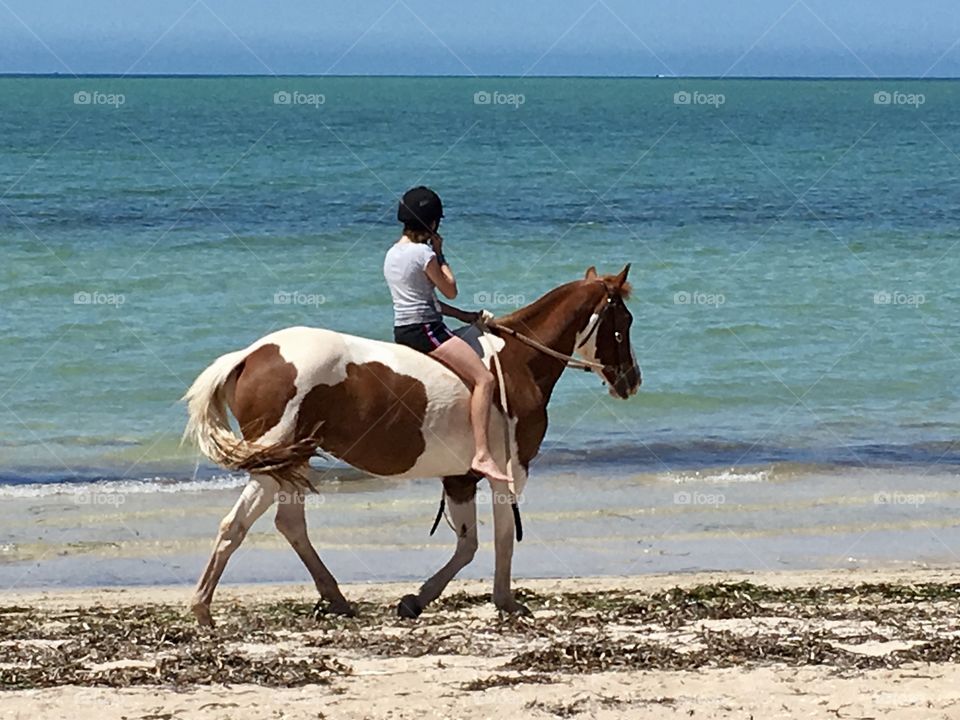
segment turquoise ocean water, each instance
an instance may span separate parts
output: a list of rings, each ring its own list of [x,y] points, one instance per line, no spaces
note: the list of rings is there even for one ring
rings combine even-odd
[[[393,218],[398,193],[425,182],[444,197],[446,247],[461,284],[461,305],[505,312],[581,274],[591,264],[611,273],[632,262],[634,345],[645,376],[641,393],[627,403],[609,398],[593,376],[568,374],[554,397],[542,466],[589,468],[593,463],[655,472],[764,463],[956,465],[958,429],[960,196],[960,86],[954,82],[881,81],[307,78],[5,78],[0,83],[0,483],[16,484],[94,479],[191,478],[197,472],[195,452],[177,447],[185,415],[176,399],[210,360],[279,327],[306,323],[384,339],[390,337],[390,300],[381,275],[382,255],[398,233]]]
[[[446,201],[445,250],[459,276],[462,306],[505,313],[595,266],[610,273],[631,262],[633,343],[645,377],[641,392],[627,403],[610,398],[594,376],[568,372],[551,401],[551,428],[523,502],[527,538],[515,557],[517,576],[747,568],[846,567],[893,562],[955,562],[960,546],[958,471],[960,271],[960,86],[955,82],[869,81],[307,78],[1,78],[0,88],[0,586],[193,582],[203,565],[214,530],[242,483],[177,445],[186,415],[176,400],[212,359],[279,327],[303,323],[388,339],[392,312],[381,274],[382,256],[396,236],[396,196],[419,182],[435,187]],[[308,508],[311,533],[335,574],[343,580],[424,578],[450,554],[446,529],[427,537],[438,493],[436,480],[384,483],[332,469]],[[227,572],[227,580],[303,580],[304,570],[264,516]],[[487,576],[491,567],[488,515],[483,513],[480,558],[466,573]]]

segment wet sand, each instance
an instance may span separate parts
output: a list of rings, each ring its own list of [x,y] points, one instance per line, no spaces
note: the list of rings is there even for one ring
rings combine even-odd
[[[960,493],[955,472],[948,468],[879,469],[778,466],[665,473],[533,474],[522,500],[525,539],[516,549],[513,574],[518,577],[566,577],[707,571],[750,571],[881,567],[918,561],[939,564],[955,562],[960,542]],[[0,487],[0,588],[192,584],[207,560],[218,523],[237,499],[242,479],[211,490],[206,484],[102,483],[83,487]],[[441,494],[438,480],[396,481],[356,479],[320,483],[321,494],[308,497],[306,510],[310,535],[327,565],[341,582],[419,581],[429,576],[450,557],[455,540],[444,522],[432,538],[428,532]],[[295,582],[307,577],[299,560],[273,526],[272,511],[257,521],[224,575],[227,583]],[[490,574],[493,565],[490,494],[483,490],[478,501],[480,552],[461,577],[480,578]],[[44,489],[55,494],[30,495]]]
[[[659,718],[960,718],[960,584],[952,567],[879,570],[691,574],[519,581],[519,597],[533,609],[532,618],[500,618],[490,605],[488,582],[455,581],[441,600],[416,621],[400,620],[392,612],[398,598],[416,587],[411,584],[350,585],[344,589],[361,613],[357,618],[311,617],[316,593],[304,585],[225,585],[214,604],[218,625],[212,632],[196,628],[184,610],[190,589],[183,586],[0,592],[0,717],[7,718],[333,718],[510,717]]]

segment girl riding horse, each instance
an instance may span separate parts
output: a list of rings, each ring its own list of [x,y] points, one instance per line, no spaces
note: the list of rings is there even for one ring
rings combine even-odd
[[[465,312],[438,300],[435,292],[437,288],[446,298],[455,299],[458,291],[455,277],[442,251],[443,239],[437,232],[443,213],[442,203],[438,195],[428,188],[421,186],[409,190],[400,201],[397,218],[403,225],[403,234],[386,254],[383,271],[393,299],[395,341],[428,355],[445,365],[460,377],[471,390],[470,417],[476,451],[471,462],[471,470],[491,481],[505,483],[509,480],[491,455],[488,439],[489,422],[495,378],[473,349],[462,339],[454,335],[443,322],[443,314],[468,323],[475,321],[478,314]]]

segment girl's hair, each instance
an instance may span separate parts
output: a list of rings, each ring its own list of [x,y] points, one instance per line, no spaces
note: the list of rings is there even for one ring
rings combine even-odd
[[[411,224],[409,225],[405,224],[403,234],[406,237],[413,242],[418,243],[429,243],[435,232],[423,229],[423,227],[418,224]]]

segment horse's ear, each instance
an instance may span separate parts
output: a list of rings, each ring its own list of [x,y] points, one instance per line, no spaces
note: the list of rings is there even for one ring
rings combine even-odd
[[[625,299],[629,299],[632,291],[631,283],[627,281],[627,277],[630,267],[629,262],[616,277],[615,280],[617,284],[621,298]]]
[[[585,280],[591,280],[596,279],[598,276],[595,266],[590,266],[586,271],[585,276]]]

